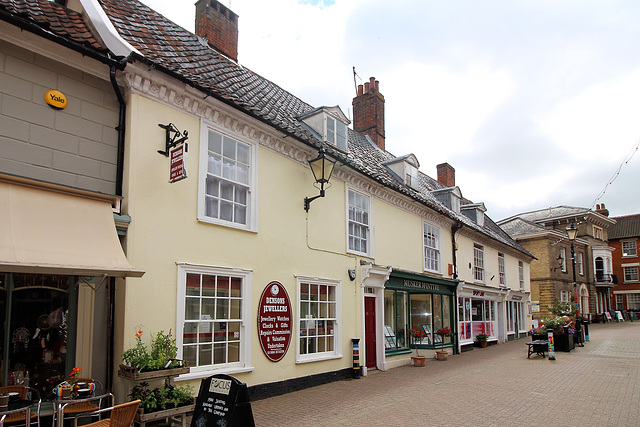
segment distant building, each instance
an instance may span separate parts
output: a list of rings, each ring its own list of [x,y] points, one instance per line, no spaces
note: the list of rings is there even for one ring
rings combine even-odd
[[[640,214],[631,215],[611,218],[617,222],[609,228],[609,245],[615,249],[613,252],[613,271],[618,279],[618,285],[613,288],[615,309],[623,311],[640,311],[640,280],[639,276],[640,262],[638,255],[638,249],[640,242]]]
[[[612,308],[611,290],[618,280],[614,274],[612,260],[614,248],[608,244],[608,230],[616,221],[608,217],[608,212],[603,205],[598,205],[595,211],[586,208],[562,206],[554,207],[518,214],[497,223],[513,238],[537,258],[531,264],[531,297],[533,308],[533,319],[540,319],[551,315],[547,307],[557,301],[574,303],[576,291],[580,313],[595,320],[601,318],[604,313]],[[578,230],[577,237],[574,243],[575,261],[575,288],[571,261],[571,245],[566,230],[573,223]]]

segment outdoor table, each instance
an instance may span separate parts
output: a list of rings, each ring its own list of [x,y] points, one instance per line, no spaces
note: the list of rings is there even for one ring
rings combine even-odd
[[[30,410],[33,402],[26,400],[21,399],[13,402],[9,402],[7,407],[0,407],[0,427],[4,426],[4,423],[7,416],[11,414],[21,412],[25,412],[25,425],[29,425],[31,416]]]
[[[528,346],[528,358],[530,358],[530,355],[534,353],[534,352],[539,355],[543,356],[544,359],[545,355],[545,351],[548,351],[548,341],[546,340],[534,340],[536,341],[526,342]]]
[[[62,398],[53,400],[54,415],[53,426],[56,427],[64,427],[64,409],[70,405],[80,403],[94,401],[101,401],[109,396],[112,400],[108,406],[112,406],[113,402],[113,395],[109,392],[104,391],[103,394],[95,394],[91,396],[87,397],[69,398]]]

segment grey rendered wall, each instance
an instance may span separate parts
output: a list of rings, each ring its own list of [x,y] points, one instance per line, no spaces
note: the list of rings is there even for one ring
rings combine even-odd
[[[104,64],[104,80],[11,44],[0,40],[0,171],[6,173],[109,194],[115,193],[118,107],[116,98],[108,79],[108,68]],[[45,93],[52,88],[61,92],[67,97],[68,107],[63,110],[55,110],[44,102]]]

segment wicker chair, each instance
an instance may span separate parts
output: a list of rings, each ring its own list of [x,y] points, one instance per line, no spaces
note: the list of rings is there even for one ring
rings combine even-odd
[[[0,393],[3,394],[14,392],[18,393],[20,399],[26,400],[27,396],[27,391],[31,392],[31,400],[36,406],[36,412],[31,411],[30,416],[30,424],[35,424],[39,427],[40,425],[40,409],[41,401],[39,392],[35,389],[24,385],[11,385],[9,386],[0,387]],[[11,414],[4,419],[4,424],[10,424],[19,423],[25,426],[26,422],[25,418],[26,416],[26,411],[17,413]]]
[[[133,424],[134,418],[140,404],[140,400],[136,400],[134,401],[110,407],[87,413],[78,414],[74,420],[74,427],[78,427],[78,420],[81,418],[98,415],[104,412],[111,412],[110,417],[88,424],[83,425],[82,427],[131,427]]]

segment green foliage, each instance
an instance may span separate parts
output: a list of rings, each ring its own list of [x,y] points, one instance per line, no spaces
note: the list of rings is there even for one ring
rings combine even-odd
[[[123,352],[123,360],[126,365],[137,368],[140,371],[150,371],[176,367],[180,364],[176,360],[178,350],[174,338],[172,338],[171,331],[167,334],[161,331],[154,335],[152,333],[151,349],[150,353],[147,347],[142,341],[143,330],[138,330],[135,335],[136,339],[136,346]]]
[[[488,335],[484,334],[480,334],[476,335],[476,340],[479,342],[487,342],[488,338]]]
[[[564,326],[564,322],[562,318],[558,317],[554,318],[545,318],[540,321],[542,322],[547,330],[551,329],[552,330],[556,330],[560,329]]]
[[[149,356],[146,345],[142,341],[142,337],[143,331],[139,329],[135,335],[136,339],[136,343],[135,347],[129,349],[124,352],[122,356],[124,363],[129,366],[137,368],[140,370],[144,369],[148,364],[150,356]]]
[[[193,401],[193,389],[189,386],[175,386],[166,384],[150,390],[148,382],[143,382],[133,387],[129,396],[133,400],[140,399],[140,407],[144,409],[145,413],[155,412],[174,408],[191,404]]]
[[[573,314],[572,304],[569,302],[562,302],[557,298],[555,298],[554,303],[547,306],[547,310],[551,312],[555,316],[568,316]]]

